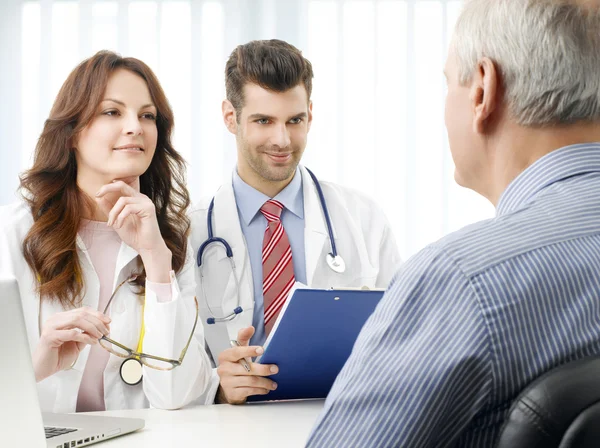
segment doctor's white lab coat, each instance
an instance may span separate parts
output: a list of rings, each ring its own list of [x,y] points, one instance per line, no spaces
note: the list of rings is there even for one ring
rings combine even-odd
[[[121,380],[119,370],[123,359],[111,354],[104,373],[104,397],[107,410],[130,409],[149,407],[172,409],[183,406],[200,396],[209,383],[211,375],[211,364],[205,350],[202,326],[199,319],[195,335],[188,349],[182,365],[171,371],[160,371],[143,367],[143,382],[135,386],[129,386]],[[142,350],[146,353],[177,360],[192,331],[196,310],[193,298],[195,293],[193,255],[190,248],[185,266],[178,275],[171,274],[172,286],[172,302],[159,303],[154,293],[146,288],[144,313],[145,331]],[[35,293],[36,281],[23,256],[22,243],[33,222],[30,209],[25,203],[0,208],[0,274],[15,277],[18,281],[31,352],[39,342],[38,316],[39,312],[39,296]],[[37,384],[42,411],[59,413],[75,412],[79,388],[89,352],[87,345],[71,369],[59,372]],[[139,340],[142,321],[142,296],[138,296],[127,283],[119,289],[111,307],[111,339],[135,350]],[[82,240],[77,237],[77,252],[82,270],[85,293],[82,306],[98,309],[99,295],[99,281]],[[138,253],[122,242],[116,265],[114,287],[135,272],[139,272]],[[62,305],[43,300],[40,319],[42,323],[55,313],[64,311]]]
[[[301,166],[304,204],[305,234],[305,251],[307,284],[313,288],[353,287],[386,288],[400,264],[399,252],[388,222],[380,208],[370,199],[358,192],[329,182],[320,182],[328,209],[338,252],[345,261],[346,269],[344,273],[334,272],[326,263],[326,256],[331,250],[326,223],[316,188],[306,169]],[[254,302],[252,272],[246,244],[239,220],[232,182],[227,182],[216,192],[212,219],[214,236],[223,238],[231,245],[240,291],[240,301],[243,312],[230,322],[210,324],[205,323],[213,313],[217,316],[228,315],[237,305],[236,288],[229,261],[222,246],[213,244],[206,249],[203,260],[204,282],[196,269],[197,296],[208,349],[215,365],[220,352],[228,348],[230,339],[237,339],[237,330],[252,325]],[[208,237],[207,222],[208,207],[212,198],[208,197],[190,210],[192,225],[192,245],[195,258],[199,248]],[[211,385],[200,400],[206,404],[213,403],[220,380],[214,368]],[[205,289],[207,300],[203,298],[202,285]]]

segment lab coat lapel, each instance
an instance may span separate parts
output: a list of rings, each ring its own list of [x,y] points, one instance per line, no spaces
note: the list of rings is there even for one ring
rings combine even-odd
[[[301,166],[304,206],[305,234],[305,250],[306,268],[307,284],[311,285],[320,259],[325,256],[324,247],[327,242],[327,229],[318,194],[313,181],[306,169]]]
[[[87,249],[79,233],[76,238],[76,242],[81,270],[82,278],[79,280],[84,282],[85,289],[86,291],[82,305],[90,307],[93,309],[98,309],[99,299],[99,281]],[[89,280],[92,277],[93,281]]]
[[[122,242],[117,258],[117,262],[116,262],[114,279],[113,284],[113,291],[119,283],[121,283],[130,273],[129,269],[123,276],[122,273],[123,269],[133,260],[139,255],[137,251],[126,244]]]
[[[99,283],[89,255],[81,237],[77,234],[76,241],[81,270],[81,277],[79,281],[83,282],[85,290],[84,299],[81,306],[87,306],[93,309],[97,309],[99,301]],[[43,325],[48,318],[57,313],[67,311],[60,302],[55,301],[43,300],[40,309],[41,314],[38,318],[39,322]],[[73,368],[83,373],[89,353],[89,348],[85,347],[80,354]],[[37,300],[40,300],[38,296]]]
[[[111,325],[111,337],[115,340],[132,348],[137,342],[139,338],[139,330],[141,327],[141,305],[144,299],[143,295],[136,300],[127,296],[127,291],[135,288],[126,283],[116,292],[117,287],[132,274],[140,272],[142,268],[141,262],[129,266],[139,255],[137,251],[122,241],[117,258],[113,283],[112,291],[116,293],[111,305],[110,316],[112,320]]]
[[[86,346],[81,352],[72,368],[60,372],[45,381],[52,381],[54,385],[53,394],[51,398],[44,394],[40,396],[42,402],[52,403],[52,412],[63,412],[67,409],[75,409],[77,396],[82,376],[89,356],[90,347]],[[84,300],[81,305],[97,309],[99,298],[99,283],[88,253],[81,237],[77,235],[76,244],[81,270],[81,278],[78,280],[83,282],[85,290]],[[60,302],[56,301],[43,300],[39,310],[38,322],[43,325],[46,320],[53,315],[67,310]],[[40,300],[38,295],[37,300]]]

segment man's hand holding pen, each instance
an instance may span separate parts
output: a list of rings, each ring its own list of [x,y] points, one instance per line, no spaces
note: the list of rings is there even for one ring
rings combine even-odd
[[[222,352],[219,356],[219,365],[217,372],[220,378],[220,383],[215,403],[243,404],[250,395],[264,395],[277,388],[277,383],[265,377],[278,373],[277,365],[265,365],[252,362],[251,358],[261,355],[265,351],[259,346],[248,346],[250,340],[254,333],[254,327],[239,329],[237,341],[232,341],[233,347]]]

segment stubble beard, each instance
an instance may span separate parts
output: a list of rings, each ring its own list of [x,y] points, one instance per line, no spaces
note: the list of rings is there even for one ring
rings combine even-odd
[[[280,182],[291,178],[295,172],[300,160],[301,152],[298,148],[294,148],[291,154],[292,159],[291,164],[277,168],[270,167],[262,158],[266,148],[264,146],[258,147],[253,151],[251,147],[245,141],[241,140],[243,147],[242,152],[247,162],[250,166],[259,176],[268,181],[273,182]]]

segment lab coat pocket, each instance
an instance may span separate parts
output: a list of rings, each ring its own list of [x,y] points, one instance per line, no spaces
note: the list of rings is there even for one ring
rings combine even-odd
[[[353,286],[351,287],[374,289],[372,288],[376,288],[377,275],[373,275],[375,276],[359,277],[359,278],[355,280],[354,284],[350,285]]]
[[[318,288],[334,288],[338,287],[355,288],[366,287],[375,288],[378,274],[378,270],[373,266],[365,253],[360,251],[354,246],[345,246],[342,244],[338,244],[338,250],[345,262],[345,270],[341,273],[334,272],[326,262],[326,258],[329,248],[326,247],[321,254],[316,268],[311,286]]]

